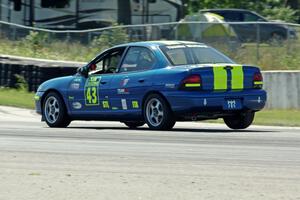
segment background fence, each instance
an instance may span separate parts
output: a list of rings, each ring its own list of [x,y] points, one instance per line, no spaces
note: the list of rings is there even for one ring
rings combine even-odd
[[[239,63],[252,64],[258,65],[265,69],[299,69],[300,57],[300,24],[261,22],[248,23],[236,22],[229,23],[221,22],[180,22],[140,25],[117,26],[97,29],[85,30],[72,30],[60,31],[35,28],[18,25],[5,22],[0,22],[0,42],[5,45],[0,46],[0,53],[8,53],[16,55],[22,55],[34,57],[69,60],[80,61],[87,61],[104,49],[117,44],[133,41],[158,40],[188,40],[206,43],[220,50]],[[14,45],[20,49],[24,48],[23,52],[16,52],[16,48],[9,48]]]

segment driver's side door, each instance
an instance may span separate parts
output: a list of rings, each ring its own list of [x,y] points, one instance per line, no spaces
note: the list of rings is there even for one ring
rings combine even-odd
[[[86,77],[78,74],[74,76],[69,86],[68,95],[68,99],[69,107],[73,116],[81,118],[88,118],[101,117],[102,114],[106,114],[111,109],[109,97],[111,96],[111,81],[115,71],[117,68],[124,51],[124,49],[118,49],[114,50],[111,50],[102,54],[97,58],[87,65],[88,71],[88,76]]]

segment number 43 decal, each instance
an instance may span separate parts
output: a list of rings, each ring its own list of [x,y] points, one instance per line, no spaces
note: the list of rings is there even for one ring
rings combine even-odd
[[[99,105],[99,92],[98,87],[99,89],[99,84],[101,77],[89,77],[85,85],[85,91],[84,89],[85,95],[85,103],[88,107],[89,106]]]

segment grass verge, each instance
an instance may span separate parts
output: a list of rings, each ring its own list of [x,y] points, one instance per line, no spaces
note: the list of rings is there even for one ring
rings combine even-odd
[[[280,126],[294,126],[300,127],[300,110],[276,110],[274,109],[270,110],[264,109],[264,110],[257,112],[256,111],[255,118],[253,124],[254,125],[261,125]],[[219,120],[209,120],[206,122],[213,123],[224,123],[222,119],[217,119]]]
[[[254,124],[260,125],[264,125],[287,126],[300,126],[300,110],[262,110],[264,111],[257,112],[255,117]],[[22,90],[10,89],[0,89],[0,105],[12,106],[25,108],[34,109],[34,93],[30,93]],[[223,122],[220,118],[219,120],[209,120],[209,122],[219,122],[217,123]]]
[[[256,113],[254,124],[261,125],[267,125],[286,126],[300,126],[300,110],[263,110],[261,111]]]
[[[10,89],[0,89],[0,105],[13,106],[17,107],[33,109],[34,107],[34,93],[30,93],[26,91],[22,90]]]

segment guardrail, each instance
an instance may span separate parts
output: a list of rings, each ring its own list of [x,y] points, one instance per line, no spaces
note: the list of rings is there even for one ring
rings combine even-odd
[[[75,74],[77,68],[84,65],[84,63],[73,62],[57,61],[41,59],[36,59],[28,58],[13,56],[0,55],[0,86],[5,87],[15,87],[17,81],[15,75],[20,75],[24,77],[27,82],[29,87],[29,91],[36,91],[39,85],[45,81],[53,78]]]

